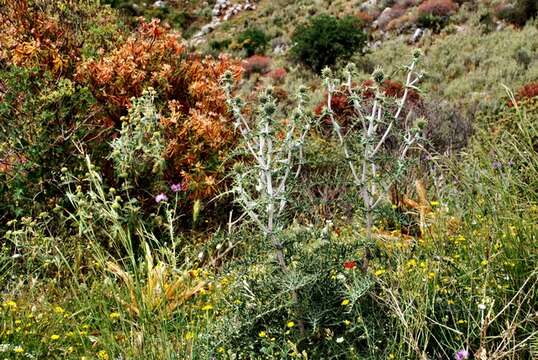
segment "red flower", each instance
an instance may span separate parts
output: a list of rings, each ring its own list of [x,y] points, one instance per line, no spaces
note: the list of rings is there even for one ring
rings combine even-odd
[[[343,265],[346,270],[352,270],[356,268],[357,266],[357,262],[355,261],[347,261],[346,263],[345,261]]]

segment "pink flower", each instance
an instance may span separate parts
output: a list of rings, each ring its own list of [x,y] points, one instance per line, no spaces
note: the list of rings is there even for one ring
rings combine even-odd
[[[171,186],[171,190],[174,192],[178,192],[183,190],[183,187],[181,183],[176,183],[178,184],[172,184]]]
[[[187,179],[185,179],[180,183],[172,184],[171,187],[170,186],[172,192],[176,193],[182,191],[187,191],[188,189],[188,183]]]
[[[160,202],[168,200],[168,198],[164,193],[160,193],[162,194],[158,194],[155,198],[155,200],[157,203],[161,203]]]
[[[460,350],[456,353],[455,358],[457,360],[462,360],[469,359],[470,354],[468,350],[463,349],[461,350]]]

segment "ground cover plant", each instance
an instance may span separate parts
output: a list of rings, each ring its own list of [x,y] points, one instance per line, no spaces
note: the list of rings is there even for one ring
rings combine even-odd
[[[0,359],[504,359],[535,359],[538,355],[538,40],[533,1],[480,1],[249,1],[249,10],[233,13],[242,4],[218,1],[224,12],[213,12],[215,2],[187,1],[159,2],[0,0]],[[184,40],[210,20],[216,28],[193,41]]]

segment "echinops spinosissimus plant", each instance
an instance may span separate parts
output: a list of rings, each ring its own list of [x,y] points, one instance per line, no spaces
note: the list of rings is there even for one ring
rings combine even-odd
[[[222,82],[228,101],[228,105],[235,119],[235,127],[240,133],[243,139],[243,143],[248,155],[255,162],[255,167],[251,169],[240,166],[236,167],[234,192],[237,201],[256,224],[275,248],[277,261],[283,272],[287,270],[283,247],[278,235],[283,228],[285,223],[284,212],[289,201],[288,196],[291,180],[299,175],[303,154],[302,148],[307,134],[311,126],[311,119],[305,108],[308,98],[306,88],[300,87],[298,94],[298,104],[291,118],[280,128],[279,124],[274,118],[277,111],[277,104],[271,88],[266,89],[259,98],[260,103],[256,113],[256,123],[251,125],[242,113],[243,105],[241,99],[232,97],[232,74],[228,72],[223,77]]]
[[[345,82],[341,85],[340,80],[334,77],[332,71],[327,67],[321,72],[328,95],[326,108],[323,115],[329,118],[340,146],[353,176],[353,183],[358,188],[364,208],[367,241],[371,243],[374,212],[383,200],[390,186],[404,175],[409,151],[421,140],[421,132],[426,120],[418,119],[411,125],[409,117],[404,118],[404,109],[410,90],[419,90],[416,86],[423,75],[416,69],[420,56],[420,52],[416,51],[410,64],[405,67],[407,74],[403,95],[393,105],[392,100],[385,95],[380,87],[385,79],[382,69],[376,69],[372,75],[372,89],[366,89],[355,86],[352,79],[356,71],[354,64],[350,64],[344,69]],[[354,113],[350,122],[352,124],[346,133],[338,121],[332,108],[332,99],[335,94],[342,91],[346,92]],[[367,246],[361,267],[366,271],[371,254]],[[367,94],[368,90],[373,91],[373,99],[368,99]]]

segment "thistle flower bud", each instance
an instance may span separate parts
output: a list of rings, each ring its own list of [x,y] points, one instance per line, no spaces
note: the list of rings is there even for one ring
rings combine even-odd
[[[333,77],[332,71],[329,67],[325,67],[322,71],[321,73],[321,77],[325,80],[327,80]]]
[[[236,98],[234,99],[233,100],[233,105],[240,108],[243,107],[243,102],[240,98]]]
[[[308,90],[306,86],[302,85],[300,87],[299,85],[298,92],[299,96],[308,96]]]
[[[223,85],[231,85],[233,82],[233,75],[231,71],[227,71],[222,75],[221,79],[221,83],[222,81]]]
[[[270,102],[266,102],[262,108],[263,112],[268,116],[272,116],[276,111],[276,107],[274,103]]]
[[[427,120],[423,117],[419,117],[421,118],[416,119],[414,126],[418,129],[421,130],[423,130],[427,124]]]
[[[351,75],[351,74],[355,74],[357,72],[357,68],[355,64],[353,63],[348,63],[345,68],[345,72]]]
[[[384,80],[385,79],[385,75],[382,68],[376,68],[372,74],[372,78],[377,84],[381,84]]]

